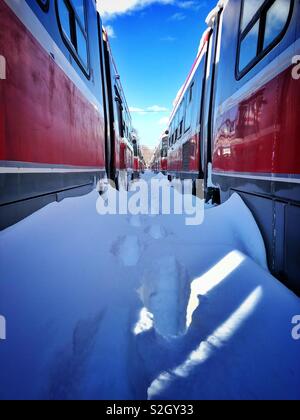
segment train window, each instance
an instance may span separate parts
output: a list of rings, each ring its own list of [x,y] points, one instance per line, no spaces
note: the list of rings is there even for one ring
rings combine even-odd
[[[241,78],[267,54],[282,38],[288,26],[292,13],[294,0],[243,0],[241,11],[241,17],[239,41],[238,54],[236,70],[236,74],[237,80]]]
[[[84,63],[87,63],[88,61],[87,42],[86,38],[80,26],[76,23],[77,43],[77,51],[80,58]]]
[[[180,106],[179,121],[179,136],[180,138],[183,134],[183,129],[184,113],[184,107],[185,103],[184,100],[183,100]]]
[[[68,4],[63,0],[58,0],[59,13],[60,21],[64,34],[70,41],[72,40],[71,27],[71,11]]]
[[[58,18],[59,18],[60,27],[63,39],[66,45],[79,65],[88,77],[88,59],[89,61],[88,52],[88,38],[86,26],[85,10],[86,4],[85,0],[56,0]]]
[[[192,120],[192,107],[193,97],[194,83],[191,85],[188,92],[188,96],[186,102],[187,102],[185,120],[185,132],[186,132],[190,129]]]
[[[189,95],[189,103],[191,103],[193,99],[193,93],[194,83],[193,83],[190,88]]]
[[[180,105],[177,112],[178,116],[177,118],[178,134],[178,140],[181,136],[180,128],[181,114],[181,103]]]
[[[251,21],[252,19],[260,8],[264,2],[266,0],[249,0],[244,2],[244,8],[242,18],[241,27],[243,31]]]
[[[257,54],[258,43],[259,37],[259,23],[257,22],[255,26],[251,29],[242,41],[241,43],[240,50],[240,68],[243,69],[254,59],[256,58]]]
[[[290,9],[290,2],[286,0],[279,0],[275,2],[267,12],[266,19],[265,31],[264,42],[264,49],[266,49],[273,41],[275,39],[280,35],[285,25],[288,20]]]
[[[119,133],[122,138],[123,138],[125,133],[124,132],[124,125],[123,112],[124,110],[122,100],[117,87],[116,86],[114,87],[115,91],[115,100],[117,108],[117,114]]]
[[[85,22],[85,9],[84,0],[71,0],[74,6],[75,11],[83,27],[84,29],[86,25]]]
[[[49,0],[37,0],[37,2],[40,6],[44,12],[48,12],[49,8]]]

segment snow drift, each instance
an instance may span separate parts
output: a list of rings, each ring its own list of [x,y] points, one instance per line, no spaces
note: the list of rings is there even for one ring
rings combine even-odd
[[[15,226],[0,233],[0,314],[5,316],[7,339],[0,342],[0,399],[36,399],[144,399],[261,398],[300,398],[300,342],[291,338],[291,319],[300,312],[300,300],[268,273],[263,240],[252,216],[238,195],[234,195],[225,205],[205,211],[204,223],[199,226],[185,226],[184,216],[99,216],[96,211],[97,191],[86,196],[52,204]]]

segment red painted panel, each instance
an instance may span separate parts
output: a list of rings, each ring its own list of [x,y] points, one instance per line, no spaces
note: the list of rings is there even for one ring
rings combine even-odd
[[[105,155],[104,144],[104,118],[83,95],[38,43],[2,0],[0,6],[0,26],[1,30],[0,45],[0,53],[6,57],[7,63],[7,81],[1,81],[4,107],[0,121],[0,160],[18,161],[50,164],[88,166],[101,168],[105,167],[104,159]],[[5,129],[3,134],[3,121],[5,121]]]
[[[300,106],[300,82],[292,78],[292,67],[288,69],[261,88],[253,92],[249,92],[249,99],[242,101],[237,105],[217,117],[216,131],[213,158],[213,166],[215,171],[286,174],[300,174],[300,144],[299,140],[300,120],[298,113]]]
[[[199,154],[200,150],[199,141],[199,133],[195,133],[191,138],[190,143],[190,155],[189,170],[195,172],[200,172],[200,159]]]
[[[159,168],[163,171],[167,171],[168,167],[168,162],[167,158],[161,158],[161,168]]]

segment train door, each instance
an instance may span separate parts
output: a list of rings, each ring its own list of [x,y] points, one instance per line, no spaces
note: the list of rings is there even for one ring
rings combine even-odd
[[[116,115],[114,128],[115,130],[115,145],[116,155],[115,159],[116,163],[116,171],[125,170],[126,160],[126,154],[125,143],[123,142],[124,134],[124,130],[123,107],[123,102],[117,86],[115,84],[114,89],[115,97],[114,95],[115,117]]]
[[[104,90],[106,98],[107,128],[106,149],[107,159],[106,163],[108,178],[115,182],[116,176],[116,142],[115,123],[114,96],[112,81],[112,75],[111,68],[112,66],[108,41],[105,33],[103,33],[103,56],[104,78],[105,87]]]
[[[100,57],[100,67],[102,78],[103,104],[104,109],[105,139],[105,161],[107,177],[110,179],[114,179],[113,168],[113,158],[112,141],[111,122],[109,104],[109,97],[108,90],[110,74],[107,74],[105,55],[105,50],[107,47],[105,37],[103,30],[101,18],[98,12],[97,14],[98,30],[98,38]]]
[[[204,92],[201,122],[201,131],[200,135],[201,139],[201,165],[203,169],[205,194],[207,200],[213,198],[214,201],[219,202],[219,190],[211,187],[211,178],[210,168],[212,161],[213,137],[214,111],[215,91],[218,67],[218,58],[220,46],[221,29],[222,23],[223,9],[221,8],[213,11],[210,17],[211,33],[209,37],[208,45],[206,69],[206,84],[204,88]]]

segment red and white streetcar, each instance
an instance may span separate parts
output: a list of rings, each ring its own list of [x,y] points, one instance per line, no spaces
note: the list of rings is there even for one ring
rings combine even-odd
[[[202,39],[197,57],[189,75],[177,98],[169,124],[168,173],[169,177],[197,179],[204,178],[206,198],[219,202],[226,201],[235,191],[242,197],[253,213],[261,229],[266,244],[270,269],[280,279],[299,294],[300,290],[300,191],[300,117],[300,72],[299,68],[300,54],[300,0],[221,0],[207,18],[208,28]]]

